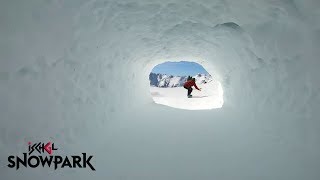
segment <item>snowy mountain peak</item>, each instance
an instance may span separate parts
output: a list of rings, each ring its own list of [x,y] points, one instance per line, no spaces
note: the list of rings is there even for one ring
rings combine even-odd
[[[150,82],[150,86],[159,87],[165,87],[163,88],[172,87],[181,87],[187,81],[187,77],[189,76],[176,76],[164,74],[154,73],[150,73],[149,78]],[[207,74],[202,74],[198,73],[198,74],[192,77],[196,79],[196,83],[199,84],[201,84],[206,83],[212,80],[212,79],[211,75]]]

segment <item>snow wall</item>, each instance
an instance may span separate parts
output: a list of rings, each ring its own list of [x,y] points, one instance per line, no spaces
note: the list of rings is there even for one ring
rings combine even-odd
[[[60,179],[89,179],[184,180],[216,180],[267,180],[271,179],[310,180],[320,180],[320,110],[319,50],[320,44],[320,0],[266,0],[262,1],[240,0],[143,0],[127,1],[77,0],[68,1],[56,0],[30,0],[26,1],[4,0],[0,3],[0,159],[1,166],[0,173],[2,180]],[[155,104],[150,96],[148,75],[155,65],[168,60],[185,60],[198,62],[223,85],[224,103],[223,108],[204,111],[193,111],[181,110]],[[81,169],[24,168],[18,170],[7,168],[9,155],[20,155],[27,150],[27,141],[52,141],[58,146],[60,155],[69,155],[85,152],[94,155],[92,163],[97,170]]]

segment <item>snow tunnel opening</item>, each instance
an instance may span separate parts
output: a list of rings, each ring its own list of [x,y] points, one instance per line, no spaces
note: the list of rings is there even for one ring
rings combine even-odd
[[[191,61],[166,61],[161,63],[154,66],[149,75],[150,89],[151,96],[156,104],[164,105],[175,108],[190,110],[204,110],[220,108],[223,106],[223,92],[221,83],[212,75],[208,73],[206,69],[201,65],[195,62]]]

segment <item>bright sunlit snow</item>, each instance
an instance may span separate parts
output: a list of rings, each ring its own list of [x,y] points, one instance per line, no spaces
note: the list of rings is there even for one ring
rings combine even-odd
[[[223,104],[223,93],[222,88],[220,83],[215,81],[211,81],[205,84],[198,84],[198,87],[203,89],[199,91],[194,88],[192,93],[193,97],[188,99],[187,94],[187,90],[182,87],[163,88],[159,87],[150,87],[151,94],[153,99],[157,104],[161,104],[176,108],[192,110],[211,109],[217,108],[221,108]]]

